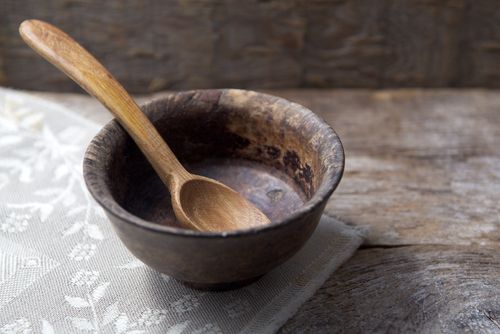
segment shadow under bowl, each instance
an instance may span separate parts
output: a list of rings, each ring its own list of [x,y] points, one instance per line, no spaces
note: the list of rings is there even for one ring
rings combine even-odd
[[[154,269],[197,288],[222,289],[243,285],[253,281],[285,261],[298,251],[310,237],[317,225],[328,199],[340,181],[344,166],[343,148],[337,135],[324,121],[302,106],[271,95],[234,89],[204,90],[175,93],[141,107],[188,171],[221,181],[239,192],[265,213],[272,220],[270,225],[250,229],[225,232],[201,232],[183,228],[174,216],[168,191],[140,151],[116,120],[111,121],[96,136],[88,147],[84,161],[84,177],[89,191],[103,208],[123,243],[139,259]]]

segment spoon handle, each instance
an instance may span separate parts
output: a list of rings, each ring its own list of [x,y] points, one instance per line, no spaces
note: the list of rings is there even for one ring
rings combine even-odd
[[[64,32],[50,24],[37,20],[26,20],[20,26],[19,31],[22,38],[27,44],[44,58],[62,71],[91,95],[98,99],[118,120],[131,136],[150,162],[162,180],[171,190],[177,181],[188,178],[189,174],[182,166],[156,129],[130,96],[121,85],[91,54]]]

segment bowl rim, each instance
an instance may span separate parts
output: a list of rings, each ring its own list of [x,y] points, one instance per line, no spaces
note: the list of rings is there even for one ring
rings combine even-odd
[[[146,230],[184,237],[209,238],[217,238],[240,237],[259,234],[285,227],[300,218],[309,214],[330,197],[339,184],[344,172],[345,162],[345,156],[343,146],[339,137],[330,125],[309,109],[301,105],[283,98],[265,93],[249,90],[227,89],[203,89],[173,92],[167,96],[161,96],[141,105],[141,109],[175,95],[186,94],[194,94],[202,92],[217,92],[221,94],[228,92],[242,92],[260,95],[267,99],[289,103],[309,113],[308,117],[320,126],[322,131],[330,132],[329,138],[334,141],[332,149],[333,153],[332,159],[337,165],[327,170],[317,190],[309,200],[292,213],[279,221],[268,225],[231,231],[215,232],[200,231],[167,226],[145,220],[129,212],[114,200],[104,180],[88,177],[101,169],[103,164],[95,164],[95,159],[90,157],[95,155],[95,149],[102,140],[105,134],[115,127],[121,127],[116,119],[111,120],[103,126],[90,142],[85,152],[83,162],[83,173],[86,186],[92,196],[104,210],[123,221]],[[107,190],[103,192],[103,188]]]

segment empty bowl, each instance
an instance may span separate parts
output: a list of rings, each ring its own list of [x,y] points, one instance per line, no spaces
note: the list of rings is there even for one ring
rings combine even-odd
[[[340,182],[344,166],[344,156],[341,142],[331,127],[305,107],[278,97],[250,91],[230,89],[204,90],[175,93],[142,106],[142,108],[188,171],[221,181],[244,195],[270,218],[271,224],[250,229],[224,232],[202,232],[183,228],[176,220],[171,207],[168,191],[133,141],[116,120],[109,122],[93,139],[86,152],[84,162],[84,177],[89,191],[105,211],[122,242],[139,259],[152,268],[197,288],[208,289],[223,289],[236,287],[252,282],[290,258],[304,245],[315,229],[329,197]]]

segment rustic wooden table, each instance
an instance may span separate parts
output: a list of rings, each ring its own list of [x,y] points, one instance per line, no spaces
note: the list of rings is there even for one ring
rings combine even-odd
[[[484,90],[391,90],[375,91],[353,90],[278,90],[269,92],[307,106],[331,124],[343,140],[346,153],[346,170],[341,184],[327,207],[327,211],[350,224],[369,227],[368,237],[362,248],[334,274],[282,329],[281,333],[366,332],[471,332],[500,333],[500,218],[499,214],[500,192],[500,92]],[[109,119],[109,114],[91,98],[73,94],[41,94],[45,97],[79,110],[90,118],[101,121]],[[144,101],[155,96],[149,96],[138,99]]]

